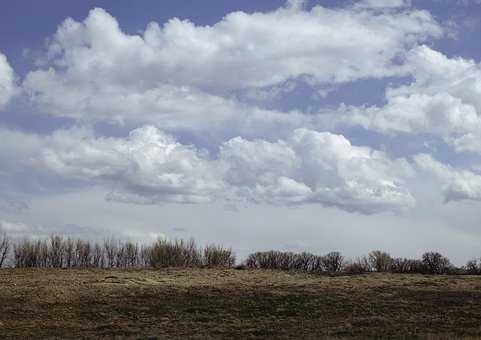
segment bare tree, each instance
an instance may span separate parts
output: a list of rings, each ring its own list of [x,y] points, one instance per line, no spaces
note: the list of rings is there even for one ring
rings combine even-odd
[[[39,242],[33,242],[27,239],[25,239],[22,241],[14,244],[14,263],[15,267],[36,267],[40,265],[39,258]]]
[[[50,267],[59,268],[63,267],[64,256],[65,250],[65,245],[63,240],[61,236],[55,235],[51,235],[50,238],[50,242],[48,254],[49,262]]]
[[[354,274],[361,274],[366,273],[371,271],[371,264],[369,263],[369,259],[366,257],[362,257],[360,258],[355,259],[357,260],[346,262],[343,266],[343,271],[347,273]]]
[[[390,271],[393,273],[422,273],[425,271],[425,267],[422,261],[416,259],[398,258],[394,258],[391,263]]]
[[[75,264],[75,253],[74,242],[72,239],[68,238],[65,242],[64,249],[65,249],[64,254],[65,259],[64,262],[66,267],[69,268],[73,267]]]
[[[323,256],[322,261],[325,270],[329,272],[337,272],[341,270],[344,261],[344,257],[342,256],[340,252],[331,252]]]
[[[75,248],[76,258],[76,265],[83,268],[90,267],[91,265],[92,248],[90,242],[78,239],[76,242]]]
[[[373,270],[377,272],[386,272],[390,270],[390,267],[392,262],[392,258],[389,253],[378,250],[369,253],[368,258],[370,264]]]
[[[152,248],[150,246],[146,245],[141,245],[139,252],[139,266],[142,267],[149,267],[150,265],[151,252]]]
[[[10,250],[10,240],[5,232],[0,237],[0,268],[2,267],[6,260]]]
[[[45,268],[49,266],[49,246],[46,240],[38,240],[36,244],[36,249],[38,256],[38,261],[37,266],[43,268]]]
[[[131,242],[127,242],[125,245],[125,262],[127,267],[136,267],[138,263],[139,249],[139,245],[136,243]]]
[[[104,267],[104,250],[100,244],[96,243],[93,249],[93,253],[92,258],[93,264],[92,262],[93,267],[102,268]]]
[[[451,266],[449,259],[445,257],[441,254],[437,252],[425,252],[422,257],[422,262],[424,265],[427,272],[433,274],[445,274],[450,270]]]
[[[106,259],[106,267],[111,268],[115,267],[116,260],[118,249],[118,247],[116,243],[113,239],[109,238],[104,241],[104,248]]]
[[[465,268],[466,273],[472,275],[477,275],[481,274],[481,259],[472,259],[474,260],[469,260],[466,265]]]

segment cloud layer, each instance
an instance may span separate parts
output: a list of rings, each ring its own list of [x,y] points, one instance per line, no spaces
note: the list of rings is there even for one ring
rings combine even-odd
[[[303,1],[288,1],[283,7],[264,13],[232,12],[213,25],[205,26],[174,18],[161,25],[153,21],[138,35],[124,32],[115,18],[103,9],[92,9],[83,22],[67,18],[47,43],[45,54],[21,81],[21,91],[16,88],[15,75],[4,55],[0,53],[0,111],[18,91],[39,112],[52,116],[69,117],[76,127],[58,129],[50,135],[32,134],[0,127],[0,178],[7,178],[9,174],[25,171],[35,176],[59,177],[86,186],[95,185],[109,190],[108,200],[141,204],[224,202],[294,206],[316,204],[364,214],[403,210],[414,206],[416,200],[407,182],[421,170],[434,173],[444,186],[445,201],[480,200],[479,177],[474,170],[440,163],[432,155],[417,155],[413,159],[392,157],[383,147],[340,131],[339,127],[354,126],[385,135],[409,136],[426,134],[436,136],[455,152],[481,153],[481,66],[476,61],[449,57],[426,45],[446,34],[429,12],[414,9],[408,0],[364,0],[342,7],[314,6],[306,11]],[[266,98],[277,99],[305,85],[313,93],[329,96],[330,91],[348,84],[361,83],[367,79],[385,82],[396,78],[398,85],[386,85],[385,103],[362,106],[341,105],[330,109],[316,107],[320,96],[302,95],[300,100],[315,104],[304,111],[274,109],[264,102]],[[106,134],[98,125],[113,121],[128,124],[121,133]]]
[[[68,18],[59,28],[49,45],[45,68],[29,72],[23,86],[37,105],[52,114],[75,117],[87,120],[112,119],[154,120],[158,123],[170,125],[196,115],[212,122],[240,111],[225,97],[233,91],[282,85],[288,80],[299,79],[312,85],[345,83],[364,78],[376,78],[404,74],[405,68],[399,61],[403,59],[407,48],[427,39],[441,36],[442,30],[428,12],[415,10],[380,12],[360,8],[328,9],[317,5],[308,12],[291,3],[285,7],[266,13],[232,12],[214,26],[197,26],[186,20],[173,19],[164,24],[150,23],[141,35],[130,35],[122,32],[116,19],[102,9],[93,9],[82,23]]]
[[[88,131],[80,130],[57,132],[47,140],[38,157],[34,157],[33,165],[61,176],[95,182],[113,190],[108,199],[133,203],[159,203],[163,202],[198,203],[220,199],[231,202],[247,202],[289,205],[315,203],[363,213],[373,213],[388,210],[398,210],[412,206],[415,200],[402,185],[404,178],[410,174],[410,165],[405,160],[391,160],[381,152],[363,147],[354,147],[344,136],[304,129],[296,129],[288,139],[271,142],[264,140],[248,140],[238,137],[227,141],[220,146],[219,156],[214,158],[193,146],[182,145],[153,126],[146,126],[132,131],[127,138],[115,138],[95,137]]]

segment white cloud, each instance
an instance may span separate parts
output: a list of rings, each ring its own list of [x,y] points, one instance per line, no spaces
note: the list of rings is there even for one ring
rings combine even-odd
[[[268,110],[253,106],[246,105],[233,98],[226,98],[201,91],[191,87],[179,87],[161,84],[154,88],[145,90],[106,84],[99,86],[86,84],[76,89],[77,84],[68,84],[62,76],[51,70],[47,72],[35,72],[30,74],[23,85],[29,87],[34,86],[45,92],[34,94],[35,101],[50,113],[81,119],[83,121],[111,120],[119,122],[129,121],[135,124],[149,123],[160,126],[164,129],[176,130],[213,131],[221,128],[226,135],[251,134],[261,133],[270,130],[289,130],[296,127],[310,125],[313,118],[297,112],[284,113],[272,110]]]
[[[413,93],[406,96],[397,96],[391,97],[386,105],[380,108],[376,107],[363,108],[353,107],[348,108],[341,119],[352,124],[357,124],[369,129],[386,133],[432,133],[447,137],[454,133],[463,133],[479,126],[481,122],[476,110],[472,105],[463,103],[461,99],[454,97],[448,93],[444,92],[433,94],[434,95],[425,94],[420,91],[419,93]]]
[[[206,160],[206,155],[192,147],[179,144],[171,137],[164,134],[152,126],[147,126],[132,131],[126,139],[101,137],[97,138],[90,132],[83,129],[78,130],[58,131],[53,134],[45,148],[41,150],[41,155],[37,164],[63,176],[108,184],[112,189],[109,199],[141,203],[173,202],[194,203],[210,201],[223,184],[215,178],[219,177]]]
[[[16,93],[17,89],[15,82],[15,75],[13,70],[9,64],[5,55],[0,52],[0,110],[4,109],[11,99]]]
[[[212,157],[205,151],[192,146],[182,144],[151,125],[133,130],[126,138],[96,137],[91,130],[83,128],[56,131],[50,136],[32,136],[18,132],[11,132],[6,139],[12,148],[5,150],[0,145],[0,161],[13,158],[21,153],[23,161],[9,166],[29,167],[30,177],[36,173],[80,180],[88,184],[97,184],[111,191],[106,199],[128,203],[145,204],[156,204],[165,202],[184,203],[200,203],[218,201],[234,204],[238,202],[263,203],[282,205],[319,204],[367,214],[408,208],[414,204],[414,199],[404,185],[404,179],[411,175],[409,163],[402,159],[391,159],[383,153],[366,147],[353,146],[344,136],[304,129],[297,129],[285,140],[271,141],[258,139],[248,140],[238,137],[221,143],[219,157]],[[16,151],[15,140],[32,140],[31,146]]]
[[[190,22],[172,19],[161,27],[156,23],[150,23],[142,35],[129,35],[121,31],[116,19],[102,9],[93,9],[82,23],[68,18],[59,28],[49,46],[46,68],[30,72],[22,84],[35,103],[52,114],[90,119],[132,119],[152,121],[152,116],[168,126],[191,117],[190,128],[201,120],[213,121],[230,117],[238,111],[230,101],[222,98],[232,90],[259,88],[280,85],[290,79],[303,78],[311,84],[340,83],[368,77],[381,77],[402,74],[405,68],[396,61],[405,54],[406,48],[430,37],[439,37],[443,32],[428,12],[413,10],[379,13],[357,8],[329,9],[317,6],[306,12],[296,1],[289,5],[271,12],[250,14],[239,12],[228,14],[223,20],[212,26],[197,26]]]
[[[433,159],[431,155],[425,154],[415,155],[414,160],[419,168],[427,172],[436,176],[441,182],[443,186],[443,193],[445,202],[467,200],[481,201],[481,175],[478,174],[470,170],[455,168],[449,165],[443,164]]]
[[[480,130],[481,126],[481,65],[473,61],[460,58],[449,58],[438,52],[433,50],[426,46],[422,46],[412,50],[409,54],[407,60],[407,66],[415,81],[408,85],[388,89],[386,93],[387,103],[384,107],[370,107],[366,108],[350,107],[343,107],[338,117],[333,118],[339,122],[358,125],[365,128],[385,133],[428,133],[440,135],[447,142],[453,145],[457,151],[466,151],[481,152],[478,147],[481,142]]]
[[[341,135],[302,129],[296,129],[288,140],[273,143],[261,140],[248,141],[241,138],[235,138],[225,143],[221,148],[221,159],[227,166],[226,182],[235,186],[240,194],[252,200],[277,204],[298,204],[315,203],[368,214],[389,210],[396,210],[412,206],[415,200],[402,185],[402,178],[410,174],[410,166],[403,160],[391,160],[384,153],[364,147],[352,146],[348,140]]]

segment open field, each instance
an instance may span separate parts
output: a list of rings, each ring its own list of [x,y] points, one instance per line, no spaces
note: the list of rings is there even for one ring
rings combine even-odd
[[[374,337],[450,339],[454,334],[458,338],[478,338],[481,334],[481,278],[472,276],[433,276],[390,274],[370,274],[355,276],[324,276],[261,270],[203,269],[128,270],[2,269],[0,273],[0,338],[96,338],[101,337],[122,339],[169,338],[320,338]]]

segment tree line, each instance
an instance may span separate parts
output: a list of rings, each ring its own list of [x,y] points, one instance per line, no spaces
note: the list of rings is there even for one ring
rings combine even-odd
[[[172,241],[160,239],[150,245],[146,245],[130,241],[119,241],[111,238],[99,243],[80,239],[65,238],[58,235],[52,235],[47,239],[13,241],[4,233],[0,238],[0,267],[7,265],[18,268],[150,268],[173,267],[232,267],[235,263],[235,256],[232,250],[219,245],[207,245],[203,247],[198,246],[194,240],[187,241],[177,240]]]
[[[481,274],[481,260],[471,260],[464,268],[457,268],[450,262],[448,258],[437,252],[427,252],[423,254],[421,259],[394,258],[387,252],[377,250],[369,253],[368,256],[361,257],[354,260],[346,260],[342,254],[338,252],[331,252],[325,255],[316,255],[304,252],[303,253],[283,252],[279,251],[257,252],[249,255],[246,261],[246,266],[250,268],[288,270],[294,270],[315,273],[335,273],[339,272],[357,274],[372,272],[411,273],[434,274]]]
[[[232,249],[213,244],[201,247],[193,240],[168,240],[160,239],[148,245],[130,241],[121,241],[110,238],[100,242],[92,242],[87,240],[67,238],[57,235],[52,235],[48,238],[35,240],[27,239],[13,241],[5,233],[0,235],[0,268],[6,266],[20,268],[152,268],[175,267],[221,267],[228,268],[236,265],[236,257]],[[349,261],[339,252],[331,252],[324,255],[317,255],[305,252],[300,253],[276,251],[255,252],[248,255],[238,268],[264,269],[292,271],[301,271],[311,273],[342,273],[359,274],[371,272],[438,274],[462,274],[481,275],[481,259],[469,260],[464,267],[455,267],[448,258],[437,252],[425,252],[420,259],[396,258],[384,251],[376,250],[365,256]]]

